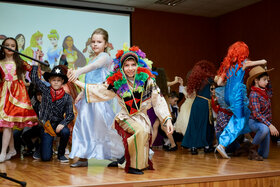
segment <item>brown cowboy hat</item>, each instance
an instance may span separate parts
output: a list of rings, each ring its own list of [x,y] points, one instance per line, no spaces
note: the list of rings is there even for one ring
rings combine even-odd
[[[256,78],[260,75],[264,73],[267,73],[273,70],[274,68],[267,70],[263,67],[261,66],[255,66],[255,67],[251,69],[249,73],[249,77],[248,77],[246,85],[248,90],[250,89],[253,82],[255,78]]]

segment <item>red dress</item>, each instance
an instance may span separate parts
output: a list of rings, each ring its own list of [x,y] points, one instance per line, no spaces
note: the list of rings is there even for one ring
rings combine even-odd
[[[16,72],[16,66],[14,61],[10,61],[6,62],[2,60],[0,62],[0,71],[1,75],[0,84],[0,95],[1,93],[0,102],[0,127],[7,127],[11,128],[15,126],[19,128],[23,128],[27,126],[30,127],[38,124],[38,120],[35,112],[32,107],[26,88],[22,80],[18,80]],[[25,62],[24,67],[25,70],[30,70],[32,67]]]

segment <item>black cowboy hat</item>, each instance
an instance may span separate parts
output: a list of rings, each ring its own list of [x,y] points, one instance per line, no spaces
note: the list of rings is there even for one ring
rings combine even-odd
[[[49,82],[50,77],[55,76],[61,77],[64,81],[63,84],[67,83],[68,81],[67,72],[64,70],[66,69],[64,69],[59,66],[55,66],[52,70],[51,72],[45,72],[43,75],[44,79]]]

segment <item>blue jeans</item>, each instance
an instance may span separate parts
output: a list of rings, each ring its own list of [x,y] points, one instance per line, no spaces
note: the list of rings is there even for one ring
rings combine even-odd
[[[53,153],[53,143],[54,137],[53,137],[47,133],[45,133],[43,128],[42,127],[41,136],[41,144],[40,148],[41,160],[44,161],[50,161],[52,157]],[[59,132],[61,133],[57,133],[57,136],[60,136],[60,141],[58,149],[58,159],[61,155],[62,157],[65,153],[65,149],[69,140],[70,132],[69,128],[66,126]],[[53,128],[55,132],[55,130],[57,128]]]
[[[264,158],[267,158],[269,153],[270,139],[270,132],[269,127],[262,123],[252,119],[249,119],[249,126],[252,131],[256,133],[255,137],[254,138],[252,143],[260,146],[258,150],[258,154]]]

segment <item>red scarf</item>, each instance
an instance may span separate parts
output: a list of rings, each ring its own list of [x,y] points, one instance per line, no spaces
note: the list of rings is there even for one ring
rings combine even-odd
[[[252,85],[251,90],[256,92],[262,96],[267,100],[269,99],[268,95],[267,94],[266,89],[264,89],[254,86],[253,87]]]
[[[64,96],[65,92],[63,88],[61,88],[57,90],[56,90],[51,87],[50,88],[50,93],[52,98],[52,102],[53,102],[60,99]]]

